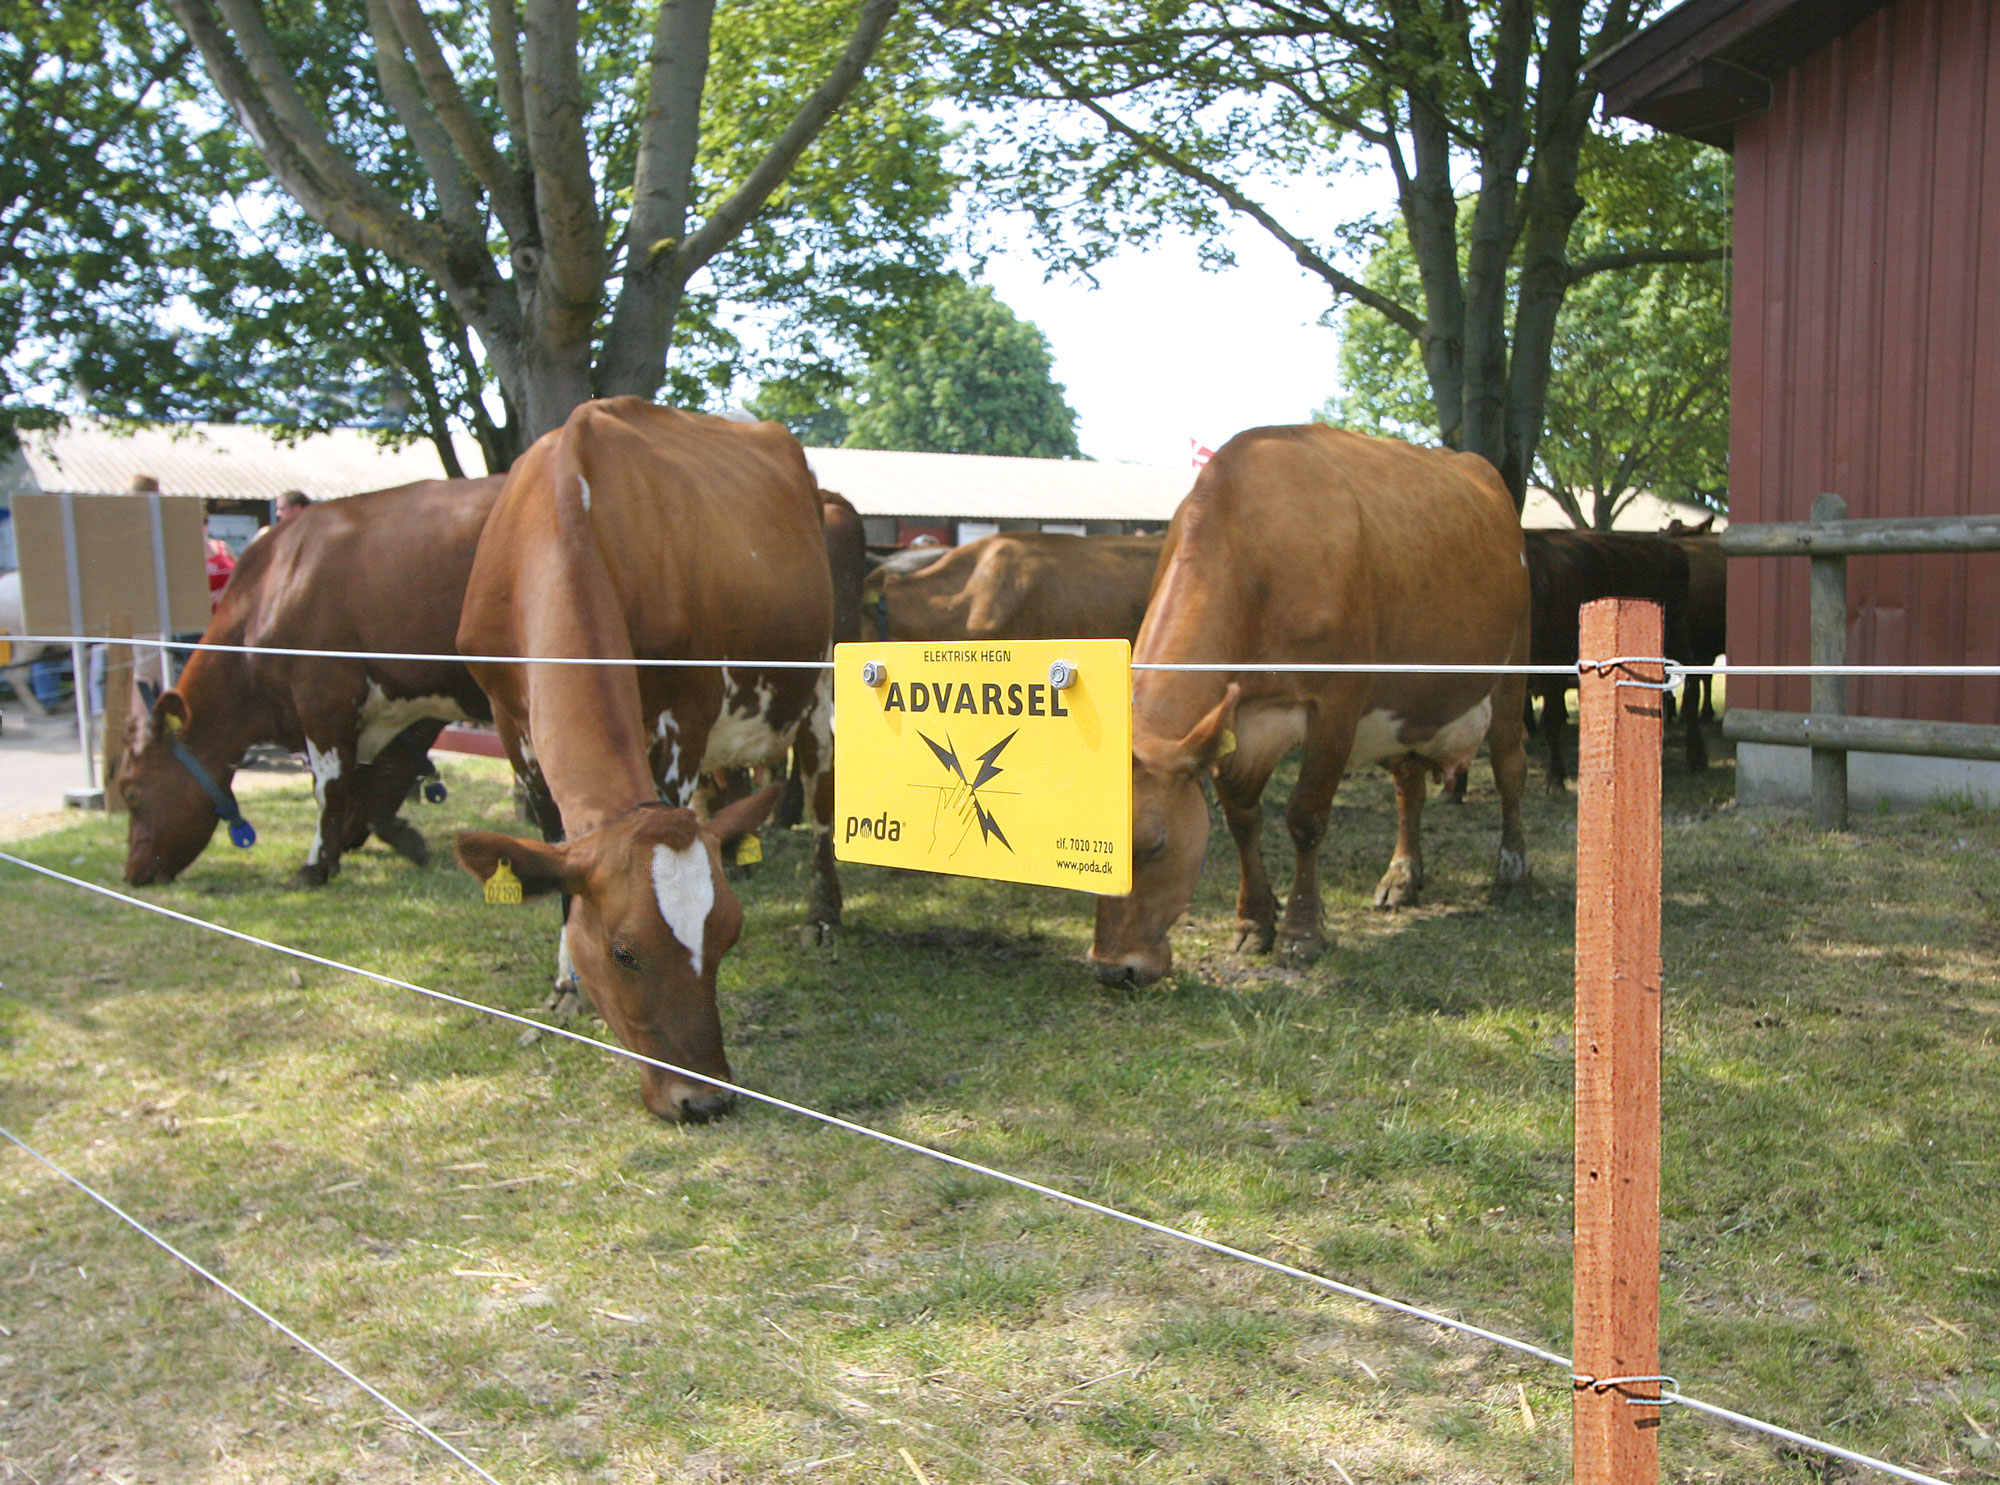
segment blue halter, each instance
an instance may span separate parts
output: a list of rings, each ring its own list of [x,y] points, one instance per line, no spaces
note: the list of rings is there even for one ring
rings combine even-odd
[[[254,846],[257,838],[255,828],[243,816],[233,793],[219,786],[199,760],[178,738],[173,737],[170,744],[174,756],[188,771],[208,796],[218,818],[227,823],[229,838],[234,846],[243,850]]]

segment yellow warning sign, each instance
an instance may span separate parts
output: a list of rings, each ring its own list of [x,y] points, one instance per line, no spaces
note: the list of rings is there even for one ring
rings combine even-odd
[[[842,860],[1115,894],[1130,892],[1132,851],[1130,646],[1124,639],[971,643],[849,643],[835,647],[836,855]]]

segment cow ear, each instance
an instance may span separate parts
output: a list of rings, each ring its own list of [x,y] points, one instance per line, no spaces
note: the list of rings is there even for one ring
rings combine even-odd
[[[781,782],[774,782],[748,797],[732,802],[710,818],[703,827],[724,843],[753,831],[766,820],[784,791],[785,785]]]
[[[152,729],[155,734],[171,736],[181,733],[191,721],[191,713],[185,700],[177,690],[169,690],[160,696],[153,706],[151,715]]]
[[[1198,775],[1207,772],[1221,758],[1234,748],[1234,723],[1241,690],[1239,683],[1231,681],[1222,700],[1181,739],[1179,746],[1191,770]]]
[[[455,838],[455,854],[462,867],[485,884],[505,861],[520,884],[523,895],[531,897],[559,891],[577,891],[582,884],[583,870],[573,861],[565,844],[551,844],[485,831],[460,831]]]

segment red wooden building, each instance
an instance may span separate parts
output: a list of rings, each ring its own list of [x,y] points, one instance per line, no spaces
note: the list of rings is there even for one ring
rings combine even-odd
[[[1840,493],[1851,517],[1947,516],[2000,511],[2000,0],[1687,0],[1591,67],[1610,113],[1730,149],[1735,159],[1730,508],[1735,524],[1803,520],[1820,491]],[[1858,557],[1850,562],[1848,656],[1859,664],[2000,664],[2000,555]],[[1807,563],[1796,559],[1736,559],[1730,565],[1729,658],[1740,663],[1804,663],[1808,658]],[[2000,724],[2000,681],[1858,678],[1848,686],[1851,713]],[[2000,804],[2000,765],[1856,754],[1850,758],[1855,794],[1923,797],[1940,788],[1973,790]],[[1804,794],[1805,751],[1745,745],[1739,752],[1739,790],[1746,799]],[[1759,709],[1808,710],[1806,681],[1735,680],[1729,702]]]

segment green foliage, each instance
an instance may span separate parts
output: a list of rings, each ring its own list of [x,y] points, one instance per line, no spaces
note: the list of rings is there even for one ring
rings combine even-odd
[[[0,103],[16,120],[0,179],[8,225],[30,214],[39,234],[0,254],[0,290],[17,287],[10,390],[116,417],[254,419],[303,432],[361,422],[392,442],[431,436],[450,465],[450,429],[471,428],[493,468],[504,468],[524,442],[519,411],[485,343],[423,270],[326,232],[274,180],[173,22],[149,7],[43,6],[0,0]],[[744,375],[828,378],[875,350],[877,326],[939,277],[948,245],[937,228],[959,182],[945,161],[953,130],[931,114],[921,30],[899,21],[882,43],[870,71],[728,251],[714,259],[679,302],[662,400],[708,407]],[[848,41],[853,0],[727,0],[716,8],[695,170],[696,221],[735,191]],[[362,5],[275,0],[260,9],[302,96],[367,182],[429,221],[441,213],[436,186],[383,90]],[[607,255],[619,255],[631,205],[655,4],[601,3],[583,7],[579,57],[586,135]],[[483,5],[429,11],[471,107],[503,152],[510,148]],[[128,111],[120,144],[97,169],[86,146],[121,107]],[[65,45],[68,112],[49,103],[40,73]],[[127,107],[144,78],[171,62],[143,108]],[[508,268],[510,245],[489,217],[495,263]],[[75,207],[51,214],[46,198],[60,187]]]
[[[1619,510],[1640,490],[1725,510],[1728,406],[1728,265],[1721,261],[1680,264],[1643,263],[1591,272],[1572,283],[1557,322],[1544,430],[1538,446],[1536,476],[1578,527],[1609,528]],[[1719,152],[1673,138],[1622,139],[1599,135],[1587,141],[1579,184],[1592,204],[1573,229],[1569,257],[1575,269],[1642,247],[1692,247],[1727,230],[1730,166]],[[1434,440],[1431,391],[1416,341],[1374,311],[1357,303],[1342,315],[1341,391],[1317,415],[1321,421],[1421,442]],[[1416,294],[1418,272],[1401,222],[1383,230],[1362,274],[1366,283],[1401,300]]]
[[[938,295],[927,318],[905,325],[896,339],[868,364],[845,408],[850,427],[845,443],[850,447],[1063,458],[1077,458],[1076,416],[1052,376],[1052,360],[1046,338],[1035,326],[1016,317],[986,286],[957,283]]]
[[[230,179],[221,142],[176,111],[193,67],[186,44],[153,26],[140,10],[66,0],[0,0],[0,116],[5,118],[6,148],[0,151],[0,370],[0,444],[12,444],[16,429],[53,426],[63,412],[51,385],[69,379],[94,401],[153,415],[166,415],[217,390],[204,367],[171,366],[176,337],[168,307],[200,279],[207,261],[228,249],[228,235],[211,222],[209,203]]]

